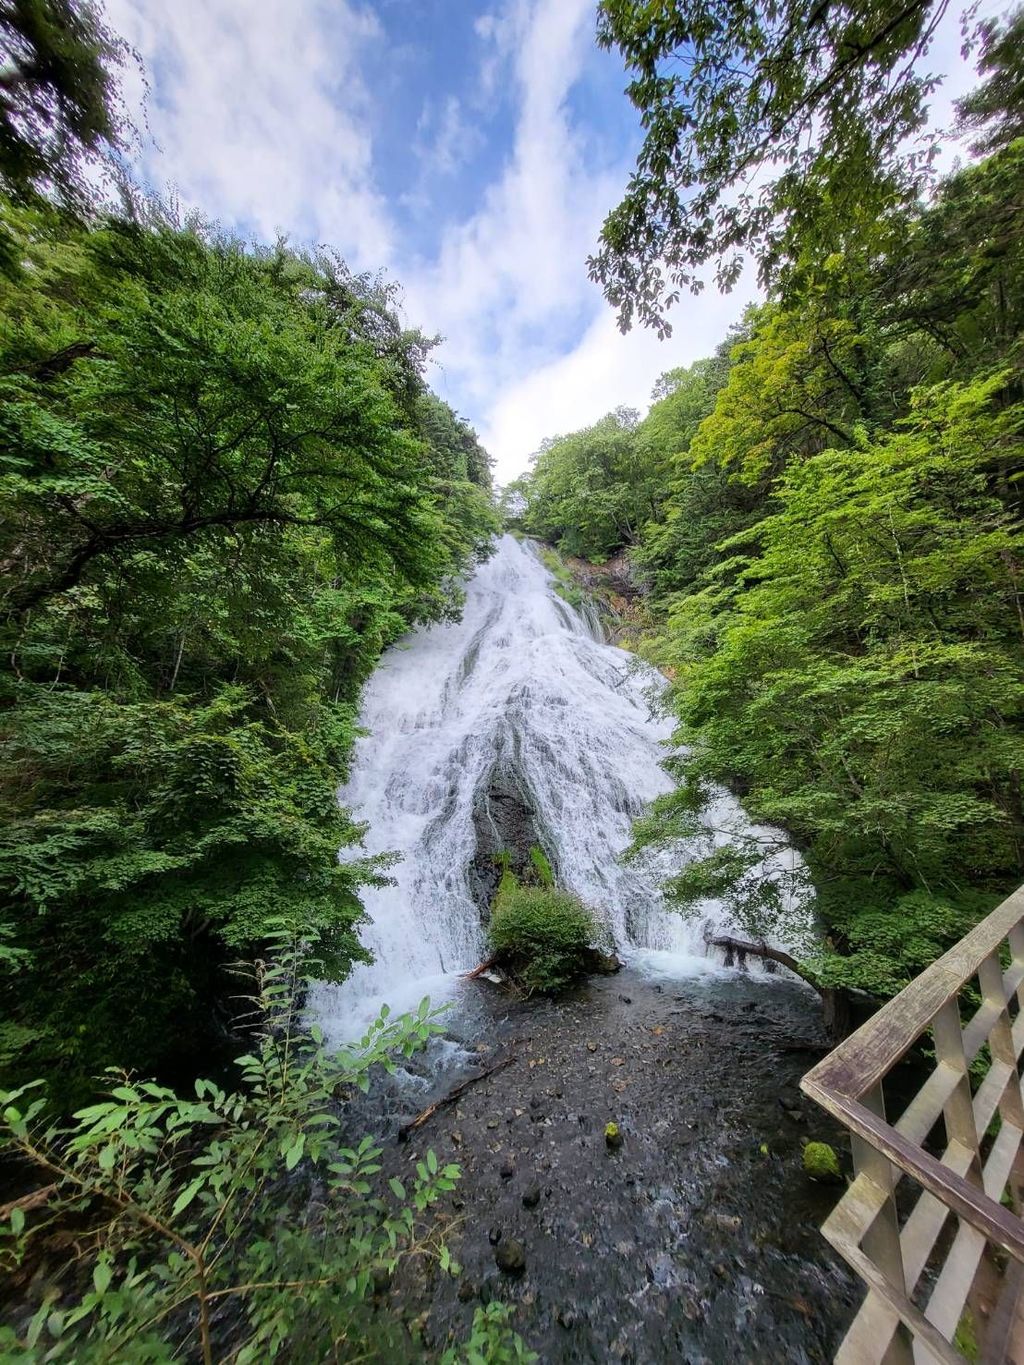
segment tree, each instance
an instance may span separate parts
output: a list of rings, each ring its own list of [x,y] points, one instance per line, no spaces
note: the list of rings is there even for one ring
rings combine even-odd
[[[986,78],[976,90],[958,102],[957,108],[963,129],[980,133],[972,150],[988,154],[1024,136],[1024,8],[1017,8],[1009,18],[1002,21],[990,19],[983,22],[979,70]]]
[[[1024,406],[1007,404],[1005,374],[968,385],[948,384],[917,392],[911,413],[895,430],[843,450],[829,449],[789,466],[776,491],[777,510],[760,523],[749,565],[729,591],[707,589],[672,600],[658,656],[679,677],[674,699],[687,752],[679,761],[681,793],[663,801],[657,835],[679,832],[672,819],[693,810],[693,792],[724,781],[739,784],[754,819],[790,831],[805,854],[833,940],[816,964],[825,980],[889,993],[925,965],[948,937],[961,933],[979,907],[1018,880],[1024,859],[1024,818],[1019,787],[1024,721],[1024,618],[1019,591],[1024,538],[1000,487],[1024,472]],[[708,894],[708,866],[698,858],[673,884],[684,905]],[[743,885],[750,866],[716,867],[718,894]],[[914,909],[916,929],[898,919],[903,904]]]
[[[654,496],[661,482],[638,450],[635,437],[640,415],[633,409],[620,408],[584,430],[545,441],[537,455],[530,475],[515,488],[526,495],[527,505],[519,520],[527,531],[559,544],[565,552],[599,560],[636,540],[643,522],[655,512]]]
[[[714,261],[718,287],[728,289],[736,282],[748,253],[757,261],[763,285],[812,267],[866,233],[874,238],[893,209],[912,200],[930,158],[928,141],[906,142],[924,126],[926,98],[937,82],[920,70],[947,0],[872,0],[868,3],[811,4],[721,0],[601,0],[597,40],[606,48],[618,47],[632,78],[627,93],[640,114],[646,135],[625,198],[607,217],[589,271],[618,311],[620,327],[627,331],[635,318],[667,335],[671,329],[665,314],[684,289],[699,291],[703,266]]]
[[[104,25],[92,0],[0,0],[0,191],[22,204],[38,204],[43,197],[78,215],[94,197],[85,172],[103,153],[117,149],[125,122],[118,103],[117,72],[128,56],[127,46]],[[0,272],[16,269],[15,241],[0,215]]]
[[[358,942],[361,886],[378,883],[385,864],[356,856],[362,831],[336,801],[354,738],[359,689],[385,646],[416,621],[437,620],[459,610],[459,575],[487,550],[496,522],[487,488],[466,478],[440,479],[418,425],[426,341],[401,329],[376,281],[351,276],[335,258],[257,249],[159,219],[102,221],[87,229],[47,209],[19,209],[19,252],[30,268],[0,285],[0,302],[9,325],[0,344],[0,500],[0,637],[3,641],[0,875],[9,940],[21,970],[0,980],[5,1016],[0,1061],[21,1076],[49,1070],[70,1102],[103,1066],[180,1067],[233,1024],[225,963],[255,951],[276,922],[319,934],[328,971],[340,978],[366,954]]]

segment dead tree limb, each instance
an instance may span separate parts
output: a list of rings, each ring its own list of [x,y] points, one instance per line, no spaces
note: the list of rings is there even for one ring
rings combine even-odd
[[[812,978],[790,954],[763,943],[756,943],[724,935],[709,939],[711,946],[723,948],[726,954],[725,965],[732,966],[735,957],[742,967],[746,955],[750,954],[785,967],[814,988],[821,999],[825,1032],[832,1043],[843,1040],[854,1028],[855,1006],[859,1003],[862,1013],[864,1003],[870,997],[859,998],[861,994],[842,989],[822,986]]]
[[[0,1221],[7,1222],[15,1209],[19,1209],[23,1212],[27,1212],[44,1204],[48,1201],[49,1197],[58,1187],[56,1183],[52,1183],[13,1200],[0,1206]]]
[[[475,979],[494,967],[497,963],[498,959],[498,955],[493,955],[481,963],[475,968],[468,972],[462,974],[462,979],[467,980]]]
[[[443,1097],[424,1108],[413,1120],[401,1126],[398,1131],[398,1142],[406,1142],[410,1134],[422,1126],[440,1109],[452,1103],[471,1086],[507,1067],[515,1060],[515,1056],[510,1056],[478,1073],[455,1087]]]
[[[712,946],[720,947],[726,950],[726,965],[732,965],[733,954],[737,957],[741,964],[746,954],[751,954],[782,965],[811,984],[814,984],[791,955],[764,943],[756,943],[729,936],[721,936],[710,939]]]

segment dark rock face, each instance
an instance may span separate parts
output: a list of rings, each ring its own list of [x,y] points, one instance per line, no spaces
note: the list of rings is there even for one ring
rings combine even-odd
[[[533,846],[541,846],[551,861],[551,850],[546,844],[527,784],[514,755],[514,736],[510,734],[508,741],[502,745],[488,782],[475,796],[473,814],[476,850],[469,870],[469,887],[484,922],[489,918],[489,909],[502,874],[499,855],[507,855],[510,870],[521,878],[531,869],[530,851]],[[552,866],[557,881],[557,870],[552,859]]]

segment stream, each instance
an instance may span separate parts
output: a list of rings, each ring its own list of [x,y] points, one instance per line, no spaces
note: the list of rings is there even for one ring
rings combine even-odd
[[[797,1081],[822,1048],[818,1002],[806,986],[780,975],[728,970],[707,953],[706,937],[732,929],[725,906],[709,901],[687,921],[664,907],[657,886],[672,867],[738,832],[757,831],[731,796],[716,797],[701,837],[626,865],[619,861],[637,814],[671,784],[662,767],[672,727],[657,703],[665,681],[626,652],[603,643],[599,621],[562,601],[533,546],[506,535],[468,583],[462,619],[416,630],[388,652],[366,689],[352,774],[339,799],[368,824],[367,851],[399,853],[391,885],[363,892],[370,922],[359,931],[375,958],[340,985],[318,984],[308,1004],[330,1047],[360,1036],[384,1004],[399,1012],[429,998],[450,1003],[444,1040],[351,1112],[352,1124],[392,1139],[400,1122],[496,1060],[514,1060],[435,1115],[406,1145],[388,1143],[385,1173],[399,1175],[429,1147],[464,1170],[446,1217],[452,1251],[465,1269],[455,1281],[418,1262],[392,1285],[386,1311],[402,1311],[426,1350],[465,1336],[475,1306],[496,1297],[517,1305],[515,1326],[543,1361],[830,1361],[861,1293],[817,1232],[837,1193],[811,1185],[800,1168],[801,1143],[810,1138],[840,1143],[836,1129],[797,1091]],[[460,979],[485,956],[484,916],[505,856],[520,871],[534,845],[543,848],[558,883],[579,894],[598,914],[625,968],[559,1001],[519,1001],[488,982]],[[525,1270],[503,1275],[494,1259],[511,1238],[522,1244]],[[762,868],[767,877],[786,873],[796,855],[773,855]],[[621,1150],[608,1152],[603,1127],[613,1119],[624,1134]]]

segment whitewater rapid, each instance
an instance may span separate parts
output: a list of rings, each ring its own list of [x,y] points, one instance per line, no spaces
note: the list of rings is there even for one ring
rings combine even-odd
[[[622,957],[655,971],[682,976],[722,970],[707,954],[705,936],[731,927],[723,907],[709,902],[695,922],[665,909],[657,885],[667,870],[664,853],[643,864],[623,864],[618,857],[630,841],[631,824],[647,803],[672,786],[662,767],[673,725],[657,706],[665,681],[628,653],[602,642],[598,623],[576,611],[555,593],[551,576],[530,544],[505,535],[468,584],[461,620],[417,629],[386,653],[365,691],[353,766],[339,798],[368,829],[366,851],[399,853],[391,885],[362,892],[370,922],[359,931],[375,962],[357,967],[342,985],[318,984],[310,995],[310,1009],[329,1041],[342,1042],[361,1032],[385,1004],[401,1011],[428,993],[435,1002],[451,994],[459,976],[485,956],[480,910],[471,891],[471,866],[476,848],[473,808],[498,771],[512,771],[526,787],[536,824],[561,883],[582,897],[603,920]],[[709,816],[708,846],[721,842],[721,829],[738,821],[751,828],[736,803],[721,795]]]

